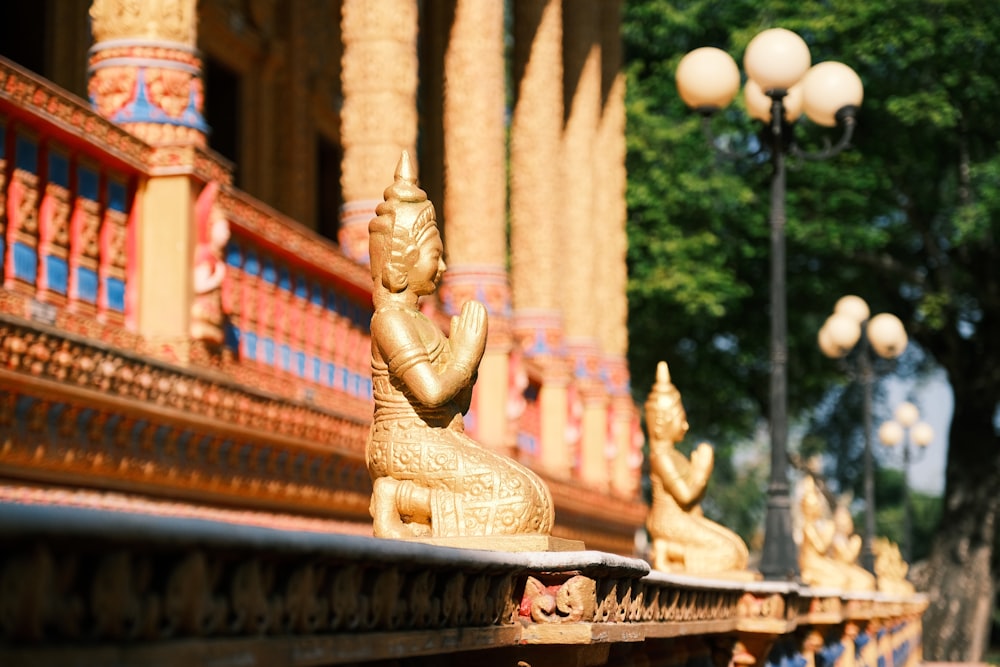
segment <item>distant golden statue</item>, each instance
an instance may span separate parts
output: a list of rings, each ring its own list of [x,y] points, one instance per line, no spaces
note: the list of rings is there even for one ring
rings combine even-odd
[[[748,550],[741,538],[731,531],[704,517],[700,505],[714,465],[714,450],[706,443],[698,444],[689,459],[674,447],[686,435],[688,424],[679,392],[671,382],[667,364],[661,361],[657,368],[656,381],[645,404],[649,440],[652,493],[652,508],[647,520],[647,527],[652,540],[654,569],[695,574],[734,576],[750,579],[756,576],[747,570]]]
[[[877,577],[878,592],[904,596],[914,595],[915,591],[913,584],[906,579],[909,566],[902,557],[898,545],[885,538],[876,538],[873,543],[873,552],[875,556],[875,570]]]
[[[833,521],[835,530],[831,548],[831,553],[834,560],[841,564],[848,577],[848,589],[855,591],[876,591],[875,577],[863,568],[857,564],[862,545],[861,537],[854,532],[854,522],[849,509],[845,504],[838,503],[834,513]]]
[[[375,311],[371,321],[372,363],[375,409],[365,456],[374,487],[370,507],[376,536],[395,538],[475,537],[497,535],[549,535],[554,521],[554,506],[548,489],[537,475],[510,459],[483,448],[464,433],[463,414],[468,410],[473,386],[486,343],[487,313],[481,302],[465,302],[459,315],[452,318],[449,338],[418,309],[418,298],[435,292],[445,269],[442,241],[437,229],[434,208],[418,185],[408,156],[404,151],[394,179],[368,228]]]
[[[818,487],[813,475],[806,475],[800,485],[801,494],[800,501],[801,537],[799,548],[799,561],[802,581],[810,586],[859,591],[875,591],[874,577],[855,563],[860,552],[861,540],[854,532],[853,520],[845,506],[838,506],[837,512],[830,519],[830,506]]]

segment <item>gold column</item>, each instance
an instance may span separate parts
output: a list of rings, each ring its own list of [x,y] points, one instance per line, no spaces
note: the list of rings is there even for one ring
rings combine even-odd
[[[138,184],[137,203],[140,216],[137,232],[138,329],[158,355],[162,353],[180,362],[188,359],[190,309],[193,296],[194,200],[201,186],[192,180],[194,152],[190,149],[205,146],[206,127],[201,113],[203,100],[201,61],[196,51],[197,31],[196,0],[133,3],[126,0],[94,0],[90,8],[91,28],[95,43],[91,50],[88,71],[88,91],[97,112],[174,157],[181,156],[181,162],[166,175],[156,175]]]
[[[95,43],[91,50],[88,72],[88,93],[98,113],[122,126],[153,145],[188,144],[204,147],[207,127],[202,116],[202,64],[195,48],[197,31],[196,0],[177,0],[173,2],[129,2],[125,0],[94,0],[90,10],[91,28]]]
[[[580,458],[580,475],[585,482],[601,489],[608,484],[608,469],[606,456],[607,436],[607,393],[600,378],[598,326],[606,304],[600,300],[600,284],[606,279],[596,268],[603,263],[601,219],[597,208],[595,190],[605,185],[595,175],[597,129],[601,110],[601,13],[599,0],[587,0],[574,3],[573,10],[565,13],[564,63],[566,122],[563,140],[563,213],[559,218],[563,230],[560,263],[567,287],[561,291],[564,300],[566,340],[575,369],[574,375],[583,404],[583,422]]]
[[[137,302],[139,309],[137,322],[139,331],[149,342],[153,351],[170,350],[179,362],[189,359],[189,326],[191,305],[193,297],[194,207],[197,192],[189,175],[151,177],[137,193],[140,204],[140,213],[143,224],[139,225],[137,236],[139,256],[138,265],[139,290]]]
[[[627,355],[628,340],[627,325],[627,235],[625,115],[625,77],[622,68],[622,50],[620,33],[622,0],[606,0],[601,4],[602,107],[597,129],[595,172],[601,186],[595,190],[595,208],[601,253],[598,259],[602,278],[595,286],[598,302],[602,304],[602,316],[597,324],[601,347],[604,357],[604,376],[610,399],[608,414],[614,454],[610,467],[612,488],[620,495],[633,497],[638,493],[641,459],[633,441],[638,415],[630,395]]]
[[[343,47],[341,78],[343,101],[341,112],[341,139],[344,152],[341,179],[344,203],[341,216],[340,241],[343,250],[358,261],[367,262],[368,250],[367,226],[382,195],[387,174],[391,174],[403,149],[415,155],[417,128],[416,94],[418,73],[417,50],[418,11],[416,0],[343,0],[341,19]]]
[[[506,268],[506,196],[504,102],[505,92],[503,3],[478,0],[456,0],[444,60],[444,188],[443,219],[449,268],[445,275],[442,296],[447,314],[457,315],[463,302],[473,298],[485,302],[489,315],[489,336],[474,393],[475,429],[472,437],[497,450],[507,449],[506,409],[508,385],[508,358],[511,346],[510,323],[510,291]]]
[[[567,419],[567,388],[570,370],[565,362],[560,302],[557,291],[573,287],[561,278],[556,258],[563,251],[558,220],[562,214],[560,161],[563,118],[562,75],[562,0],[518,0],[514,5],[514,82],[516,97],[511,124],[510,212],[511,220],[511,273],[514,333],[525,354],[542,373],[539,397],[541,420],[540,466],[549,476],[564,477],[570,474],[571,462],[565,438]]]

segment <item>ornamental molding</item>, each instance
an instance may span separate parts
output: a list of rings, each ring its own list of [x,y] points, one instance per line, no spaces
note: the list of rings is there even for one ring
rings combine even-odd
[[[232,189],[222,189],[218,199],[230,224],[269,246],[278,254],[296,264],[319,268],[335,283],[347,287],[356,299],[370,300],[371,290],[371,276],[369,267],[357,263],[347,257],[337,248],[301,224],[240,192]]]
[[[124,664],[139,664],[153,640],[167,656],[183,642],[198,639],[218,657],[263,648],[313,645],[338,662],[519,645],[581,645],[677,638],[676,649],[742,651],[765,635],[793,652],[813,650],[824,640],[868,642],[882,627],[891,627],[899,643],[919,633],[919,615],[927,605],[926,595],[892,599],[878,594],[867,595],[880,621],[858,621],[841,613],[819,624],[797,615],[783,627],[741,629],[746,612],[777,620],[783,610],[800,609],[794,600],[812,593],[795,585],[715,580],[650,572],[645,562],[591,551],[520,553],[458,549],[367,537],[266,527],[20,501],[9,494],[0,499],[0,534],[6,547],[0,554],[0,659],[11,655],[47,657],[41,664],[54,664],[52,648],[65,642],[81,655],[98,655],[112,645]],[[359,633],[363,633],[368,653],[356,653]],[[765,601],[767,609],[748,604],[747,595]],[[457,640],[466,632],[477,638],[475,646]],[[420,647],[405,640],[422,631]]]
[[[82,142],[92,146],[95,152],[104,153],[136,170],[144,170],[152,154],[152,147],[122,128],[92,111],[86,102],[48,82],[35,76],[6,59],[0,58],[0,99],[28,112],[73,138],[77,142]]]
[[[226,499],[251,506],[277,507],[323,515],[337,514],[367,523],[371,483],[362,456],[370,422],[303,403],[240,388],[221,376],[178,368],[36,324],[20,323],[6,315],[0,317],[0,470],[15,477],[75,484],[98,483],[104,487],[213,500]]]

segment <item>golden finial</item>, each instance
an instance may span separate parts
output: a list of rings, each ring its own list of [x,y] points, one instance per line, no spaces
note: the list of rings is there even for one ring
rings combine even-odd
[[[419,203],[427,201],[427,195],[417,184],[417,176],[408,152],[404,150],[396,167],[394,183],[384,190],[384,198],[386,203],[394,201],[409,203]]]
[[[647,400],[648,405],[654,405],[660,409],[665,409],[675,404],[679,404],[681,400],[679,390],[672,384],[668,364],[664,361],[660,361],[657,366],[656,379]]]
[[[657,366],[656,383],[656,387],[664,388],[671,384],[669,369],[667,363],[664,361],[660,361]]]

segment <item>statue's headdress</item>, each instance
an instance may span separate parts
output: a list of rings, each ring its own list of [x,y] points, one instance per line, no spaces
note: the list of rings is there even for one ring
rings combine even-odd
[[[671,423],[676,420],[680,420],[679,426],[683,431],[687,431],[687,417],[684,412],[684,405],[681,401],[681,394],[670,380],[670,371],[667,367],[667,362],[662,361],[656,365],[656,379],[646,401],[646,423],[650,428],[650,438],[654,437],[652,433],[653,423],[657,421],[661,423]],[[659,418],[654,418],[657,414]]]
[[[666,413],[683,410],[680,391],[672,384],[668,367],[666,361],[660,361],[657,366],[656,379],[645,404],[647,414],[652,410]]]
[[[384,202],[376,206],[376,217],[369,222],[369,249],[373,278],[380,274],[383,284],[392,291],[399,291],[405,287],[403,264],[405,254],[412,249],[426,231],[436,226],[434,209],[426,194],[417,184],[416,173],[407,152],[403,151],[395,171],[395,180],[384,192]]]

